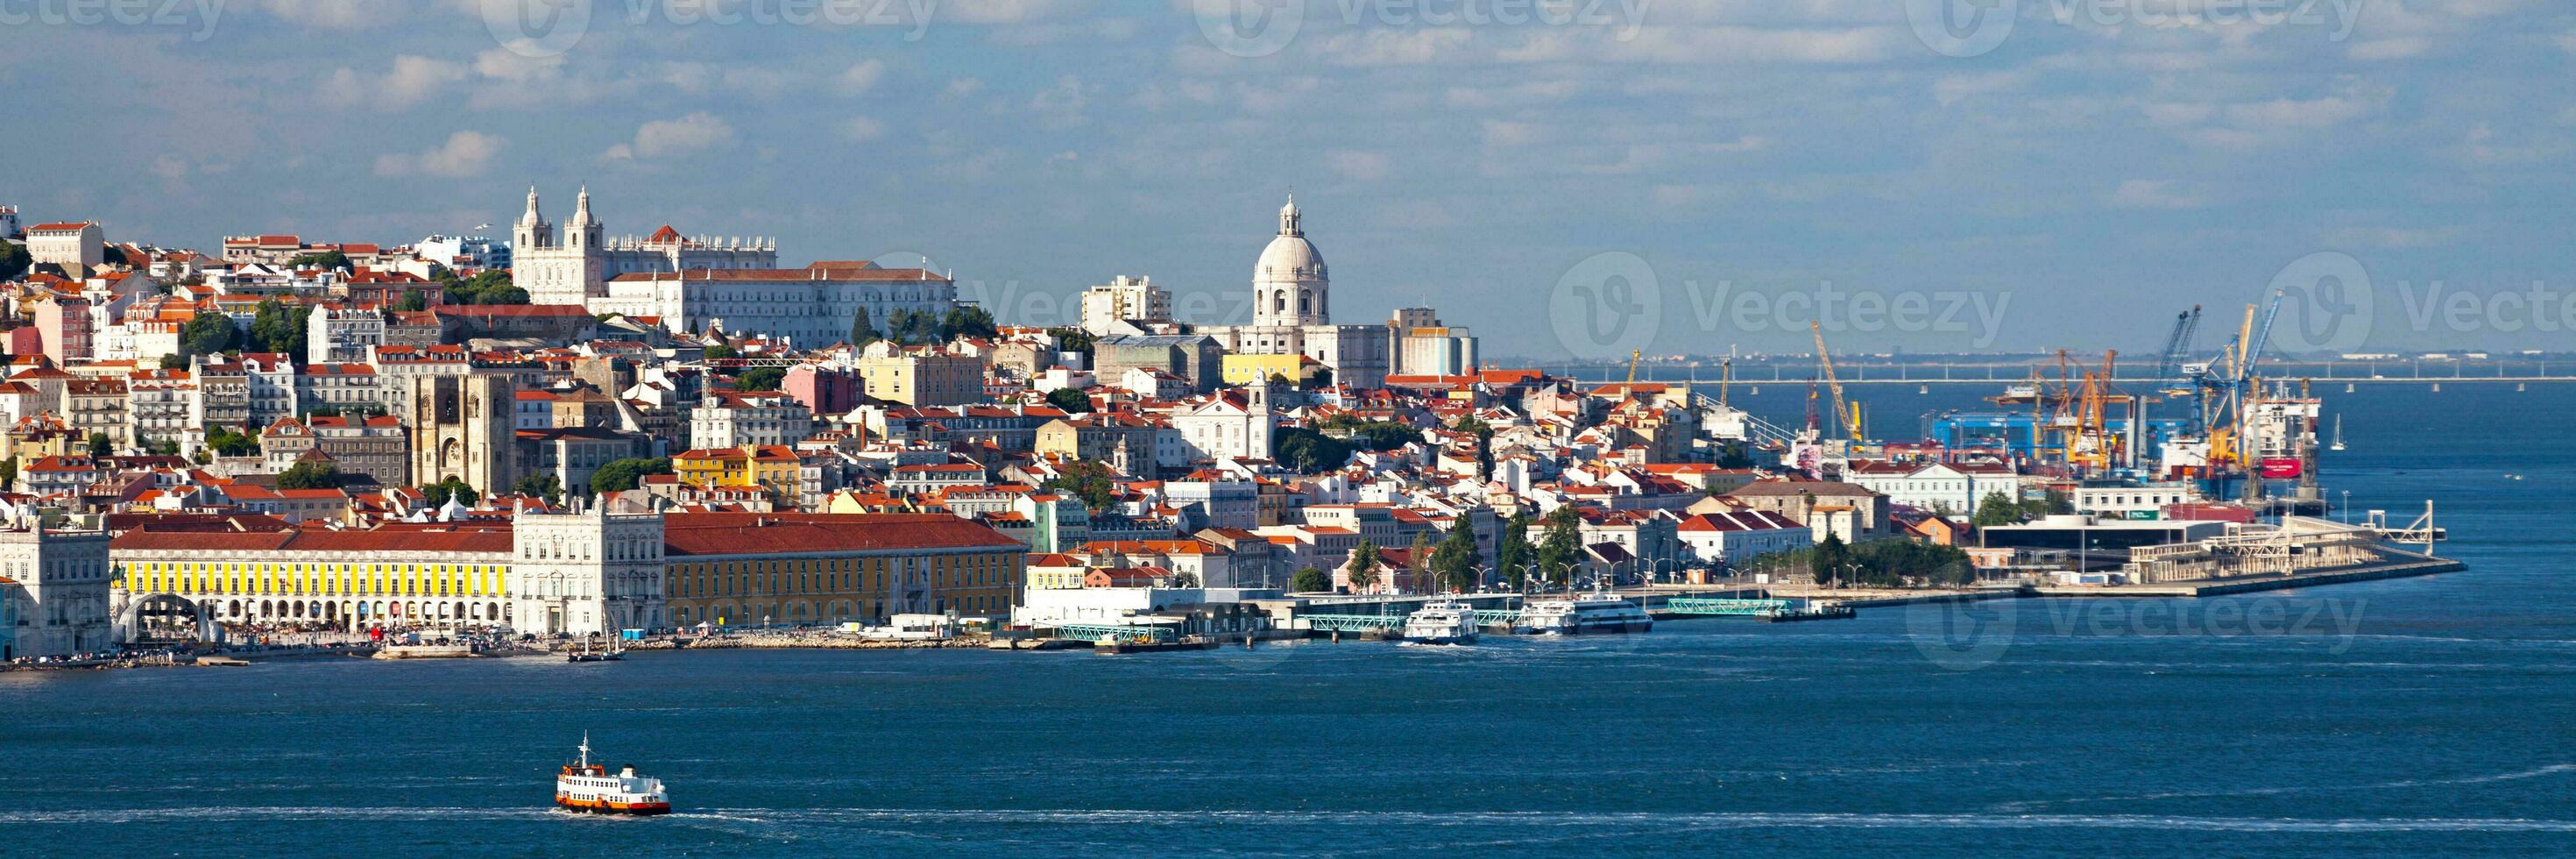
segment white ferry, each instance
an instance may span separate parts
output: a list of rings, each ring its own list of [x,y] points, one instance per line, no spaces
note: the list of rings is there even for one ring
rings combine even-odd
[[[581,756],[578,763],[563,766],[557,780],[555,800],[559,806],[577,812],[646,816],[669,813],[670,807],[664,787],[659,779],[640,776],[632,766],[623,767],[617,775],[609,775],[604,767],[589,762],[586,733],[580,748]]]
[[[1451,600],[1430,603],[1409,615],[1403,629],[1402,640],[1410,642],[1447,645],[1456,644],[1472,644],[1477,637],[1478,627],[1474,608],[1462,602]]]
[[[1546,599],[1530,601],[1524,606],[1520,620],[1514,625],[1514,632],[1520,634],[1562,635],[1645,632],[1652,629],[1652,617],[1636,604],[1609,595],[1593,595],[1569,599]]]

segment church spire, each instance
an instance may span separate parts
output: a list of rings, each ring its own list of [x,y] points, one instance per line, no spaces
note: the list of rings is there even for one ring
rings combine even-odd
[[[1288,193],[1287,201],[1280,211],[1280,236],[1303,236],[1300,227],[1301,212],[1294,203],[1293,190]]]
[[[585,182],[581,187],[577,199],[577,206],[571,225],[576,229],[593,223],[590,204],[591,199]]]
[[[520,222],[523,225],[535,225],[543,222],[543,218],[540,212],[539,195],[536,186],[531,185],[527,194],[525,211]]]

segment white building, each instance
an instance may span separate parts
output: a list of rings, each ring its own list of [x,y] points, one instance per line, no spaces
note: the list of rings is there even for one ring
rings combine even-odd
[[[1765,554],[1808,548],[1813,545],[1813,530],[1803,523],[1775,513],[1747,510],[1743,511],[1702,513],[1684,518],[1675,527],[1675,536],[1694,558],[1703,563],[1736,565]]]
[[[1846,466],[1845,481],[1888,496],[1890,503],[1970,518],[1987,495],[1997,493],[2018,501],[2020,490],[2020,478],[2002,465],[1937,463],[1923,464],[1853,461]]]
[[[1255,385],[1240,389],[1223,390],[1174,411],[1169,422],[1180,437],[1183,447],[1182,453],[1191,460],[1249,457],[1268,458],[1272,453],[1275,418],[1269,404],[1267,385]]]
[[[80,269],[100,265],[104,260],[103,232],[96,222],[58,222],[35,225],[27,230],[25,247],[34,265],[54,264],[77,277]]]
[[[1110,284],[1091,286],[1080,298],[1080,328],[1095,336],[1105,336],[1113,332],[1119,322],[1166,323],[1171,321],[1171,297],[1169,292],[1151,284],[1150,277],[1115,276]]]
[[[308,321],[308,360],[314,362],[366,362],[371,359],[374,347],[384,345],[387,328],[383,313],[373,309],[331,305],[313,308]]]
[[[786,395],[736,396],[728,398],[711,398],[690,410],[688,445],[694,448],[740,448],[747,445],[795,445],[813,434],[813,415],[806,407]]]
[[[30,508],[10,511],[8,524],[0,525],[0,600],[9,603],[0,615],[14,616],[14,624],[0,631],[0,657],[64,656],[107,649],[118,645],[110,614],[111,571],[107,533],[89,527],[66,525],[47,527]]]
[[[509,243],[496,241],[482,236],[458,237],[431,235],[415,244],[414,251],[417,256],[450,269],[505,270],[512,268],[512,248]]]
[[[1461,375],[1474,373],[1477,369],[1479,341],[1467,328],[1444,325],[1432,308],[1399,308],[1388,323],[1396,350],[1390,372],[1399,375]]]
[[[1392,360],[1391,328],[1380,325],[1333,325],[1330,321],[1330,273],[1317,248],[1302,234],[1302,214],[1292,198],[1279,212],[1280,229],[1256,262],[1253,284],[1253,316],[1252,325],[1203,327],[1199,332],[1218,338],[1228,351],[1240,354],[1277,355],[1304,354],[1332,369],[1335,381],[1361,387],[1380,386]]]
[[[513,283],[529,293],[531,304],[587,305],[608,295],[607,283],[623,274],[643,272],[672,272],[696,269],[773,269],[778,265],[774,242],[756,237],[748,241],[739,239],[683,238],[667,225],[647,238],[606,239],[603,225],[592,215],[586,186],[580,193],[575,214],[558,235],[556,227],[541,214],[537,190],[531,186],[524,214],[514,227],[510,263]]]
[[[505,590],[512,604],[510,617],[518,630],[537,633],[612,634],[624,629],[652,629],[664,626],[664,520],[660,513],[647,510],[616,512],[599,509],[583,510],[577,500],[573,512],[562,514],[522,514],[513,518],[513,560],[505,576]]]

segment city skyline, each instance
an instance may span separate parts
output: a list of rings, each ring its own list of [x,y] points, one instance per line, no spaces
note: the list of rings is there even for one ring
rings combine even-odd
[[[1566,339],[1546,315],[1492,309],[1541,304],[1603,254],[1641,260],[1661,288],[1650,352],[1801,351],[1808,333],[1795,314],[1739,314],[1720,302],[1830,293],[1961,303],[1964,326],[1849,325],[1833,343],[1851,351],[2032,351],[2091,342],[2147,350],[2175,311],[2262,302],[2276,276],[2319,253],[2347,254],[2373,284],[2368,328],[2347,351],[2539,347],[2567,328],[2559,302],[2500,298],[2568,287],[2564,161],[2576,105],[2536,75],[2487,75],[2458,61],[2473,54],[2543,72],[2576,51],[2576,17],[2534,2],[2317,5],[2274,20],[2163,22],[2117,4],[2022,4],[1995,45],[1926,38],[1899,4],[1812,4],[1784,11],[1729,4],[1606,4],[1599,18],[1432,24],[1377,4],[1310,4],[1284,44],[1229,42],[1182,3],[1133,11],[1080,3],[931,3],[928,18],[719,24],[654,4],[596,4],[578,40],[501,39],[479,3],[276,2],[226,7],[208,26],[68,22],[0,28],[11,49],[0,68],[32,122],[3,195],[33,220],[97,219],[115,239],[210,248],[225,234],[291,231],[319,241],[401,242],[508,221],[526,184],[599,189],[616,235],[673,224],[690,233],[777,236],[787,260],[928,256],[1008,319],[1020,294],[1066,297],[1118,275],[1150,275],[1181,298],[1244,293],[1252,248],[1279,199],[1295,187],[1315,238],[1341,266],[1344,316],[1380,320],[1391,308],[1432,303],[1491,340],[1494,355],[1626,354]],[[2441,311],[2456,293],[2480,302],[2464,330]]]

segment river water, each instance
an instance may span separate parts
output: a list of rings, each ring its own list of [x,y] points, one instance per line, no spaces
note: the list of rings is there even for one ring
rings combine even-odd
[[[2457,384],[2330,393],[2353,449],[2326,455],[2330,491],[2407,518],[2435,499],[2467,573],[2196,601],[2015,601],[1972,616],[1945,609],[1868,610],[1857,620],[1768,626],[1728,620],[1666,622],[1651,635],[1558,641],[1491,639],[1471,649],[1315,644],[1110,658],[1073,653],[727,651],[635,654],[623,664],[574,665],[546,660],[271,663],[250,668],[0,674],[0,853],[76,855],[767,855],[967,853],[1028,856],[1390,854],[2061,854],[2563,854],[2576,850],[2576,589],[2566,578],[2576,390]],[[582,818],[549,811],[552,772],[586,731],[609,764],[632,761],[670,782],[679,813],[652,821]],[[1965,405],[1966,391],[1918,395],[1862,391],[1882,416]],[[1806,394],[1771,385],[1755,402],[1793,420]]]

